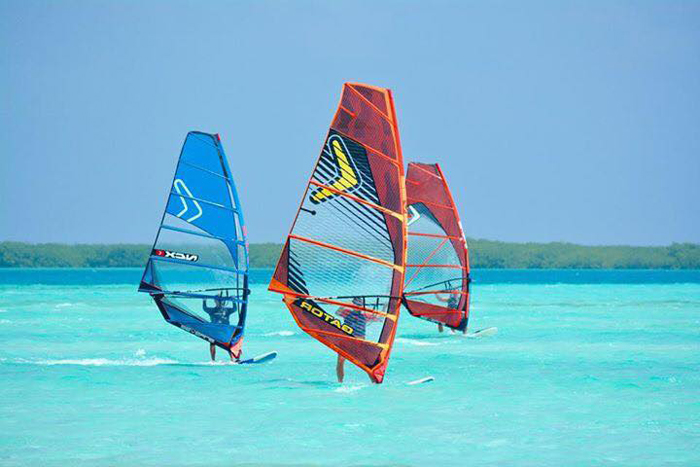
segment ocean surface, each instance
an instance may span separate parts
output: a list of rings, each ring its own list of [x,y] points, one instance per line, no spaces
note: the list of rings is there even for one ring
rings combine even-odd
[[[141,270],[38,269],[0,271],[0,466],[56,465],[120,466],[353,465],[606,466],[700,466],[700,271],[534,271],[474,270],[470,331],[496,326],[499,333],[480,339],[437,333],[435,326],[403,313],[384,385],[372,385],[364,373],[347,364],[345,384],[335,384],[335,354],[299,330],[278,296],[265,290],[271,270],[254,270],[245,352],[248,357],[276,349],[280,356],[270,364],[239,366],[209,363],[208,344],[164,322],[150,298],[136,292]],[[406,382],[432,374],[435,382],[412,386]]]

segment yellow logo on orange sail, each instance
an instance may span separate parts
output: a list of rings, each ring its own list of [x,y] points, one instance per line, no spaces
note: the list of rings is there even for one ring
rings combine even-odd
[[[347,334],[352,336],[354,332],[354,328],[342,322],[337,318],[331,315],[317,306],[313,301],[300,298],[294,303],[302,309],[320,319],[342,331]]]
[[[324,152],[332,156],[336,166],[337,174],[328,186],[334,190],[342,192],[352,192],[360,185],[361,181],[357,170],[354,166],[350,152],[342,138],[337,135],[333,135],[328,139]],[[318,204],[333,198],[336,194],[332,191],[326,188],[318,188],[311,193],[310,197],[311,203]]]

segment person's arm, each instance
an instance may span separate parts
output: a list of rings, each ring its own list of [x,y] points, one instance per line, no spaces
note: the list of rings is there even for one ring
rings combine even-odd
[[[440,293],[436,293],[435,295],[438,300],[442,302],[448,302],[451,296],[451,294],[448,294],[447,298],[442,298],[442,297]]]

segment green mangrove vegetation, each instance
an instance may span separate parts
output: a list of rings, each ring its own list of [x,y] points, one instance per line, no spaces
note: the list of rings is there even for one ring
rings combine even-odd
[[[627,269],[700,269],[700,244],[677,243],[667,246],[639,247],[633,246],[586,246],[567,243],[514,243],[477,239],[470,239],[469,244],[471,266],[475,268],[542,268]],[[89,267],[93,268],[112,267],[140,267],[145,264],[150,246],[142,244],[111,244],[107,245],[93,244],[34,244],[19,242],[0,242],[0,267]],[[250,244],[250,265],[255,268],[273,268],[283,245],[275,243]]]

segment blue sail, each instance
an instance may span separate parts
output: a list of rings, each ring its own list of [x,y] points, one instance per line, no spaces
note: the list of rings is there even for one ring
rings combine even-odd
[[[163,217],[138,290],[151,294],[166,321],[201,338],[228,350],[238,358],[243,336],[249,295],[248,282],[249,260],[245,224],[236,189],[219,136],[200,132],[190,132],[186,137],[177,166]]]

